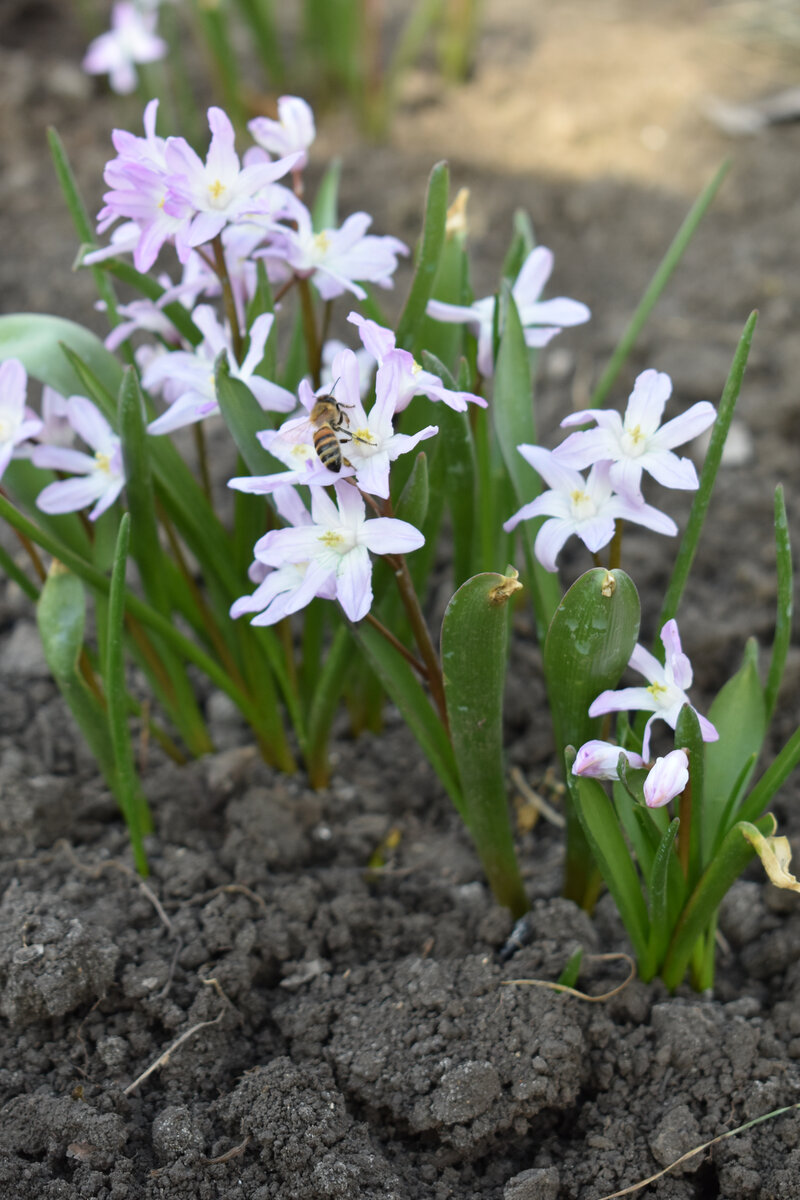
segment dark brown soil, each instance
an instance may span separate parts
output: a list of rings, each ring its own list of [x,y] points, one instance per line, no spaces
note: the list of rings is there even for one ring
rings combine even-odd
[[[0,873],[0,1197],[16,1200],[320,1200],[337,1197],[433,1200],[596,1200],[658,1171],[695,1145],[800,1097],[800,908],[794,895],[774,891],[754,867],[723,904],[718,978],[712,997],[635,982],[601,1005],[503,980],[555,980],[577,945],[589,955],[628,949],[607,897],[591,920],[559,896],[561,836],[548,826],[518,836],[533,911],[524,946],[504,960],[510,918],[490,902],[469,841],[413,743],[391,710],[384,737],[353,740],[338,726],[333,785],[321,794],[265,768],[219,694],[205,700],[219,753],[181,770],[151,755],[145,778],[158,829],[149,846],[153,875],[145,885],[131,871],[125,831],[47,676],[29,607],[15,588],[0,583]],[[390,146],[366,149],[342,116],[323,123],[317,160],[344,153],[343,211],[372,210],[377,231],[415,239],[426,175],[433,159],[450,158],[455,184],[470,186],[476,290],[492,289],[517,206],[530,210],[540,240],[556,249],[555,291],[591,304],[592,325],[562,336],[543,361],[541,432],[546,441],[571,403],[582,404],[685,210],[725,154],[736,153],[731,177],[641,339],[618,394],[644,365],[670,372],[680,405],[718,398],[740,329],[753,306],[762,311],[737,422],[741,457],[722,470],[695,574],[678,618],[703,705],[736,667],[751,633],[768,646],[773,624],[772,488],[783,481],[794,526],[800,518],[797,478],[800,277],[799,128],[788,124],[732,144],[701,115],[708,94],[739,101],[797,82],[798,64],[767,41],[758,50],[728,37],[725,6],[576,0],[554,7],[499,0],[490,9],[473,81],[450,93],[424,70],[409,78]],[[0,10],[0,293],[3,311],[42,310],[82,318],[102,329],[88,278],[68,273],[76,247],[43,146],[43,125],[57,123],[92,210],[98,204],[112,126],[138,127],[139,105],[111,100],[78,73],[83,38],[60,3],[8,3]],[[678,1200],[793,1200],[800,1197],[800,1117],[791,1113],[719,1144],[639,1193]],[[507,704],[509,760],[537,784],[552,760],[537,649],[520,630]],[[651,637],[668,568],[663,541],[632,538],[647,635]],[[794,645],[772,743],[780,746],[800,717],[799,655]],[[598,995],[623,981],[625,964],[588,961],[579,986]],[[800,839],[796,783],[773,806],[786,832]],[[396,828],[400,843],[380,873],[365,869],[371,853]]]

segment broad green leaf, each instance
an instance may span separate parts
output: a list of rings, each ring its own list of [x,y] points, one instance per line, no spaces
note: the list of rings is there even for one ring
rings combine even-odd
[[[118,795],[113,753],[106,710],[102,702],[89,688],[79,669],[79,662],[83,647],[86,607],[84,587],[80,580],[60,564],[54,564],[42,589],[37,606],[37,622],[46,660],[60,691],[110,788]]]
[[[763,693],[757,669],[757,647],[752,639],[747,646],[743,663],[740,669],[721,689],[709,710],[708,717],[719,733],[719,741],[705,743],[705,781],[701,833],[703,866],[707,865],[727,830],[720,827],[732,790],[741,787],[740,775],[746,763],[758,759],[766,732],[767,718]]]
[[[597,568],[584,574],[570,588],[555,611],[544,646],[544,667],[556,743],[561,757],[568,745],[578,748],[585,742],[601,735],[601,718],[589,719],[588,708],[601,692],[616,687],[632,652],[638,635],[640,614],[638,595],[631,579],[620,570],[610,572]],[[591,859],[584,835],[584,823],[577,821],[573,809],[568,805],[565,895],[588,908],[593,903],[596,881],[592,877]]]
[[[780,788],[800,762],[800,727],[793,734],[755,785],[737,814],[740,820],[755,822]]]
[[[15,314],[0,317],[0,361],[10,358],[20,358],[30,376],[52,387],[66,397],[75,394],[84,394],[81,379],[64,356],[62,344],[67,346],[86,363],[111,396],[116,396],[120,387],[122,368],[117,360],[94,334],[75,323],[64,318],[35,314]]]
[[[417,330],[425,314],[426,305],[431,297],[441,254],[444,247],[449,185],[449,170],[446,162],[440,162],[433,167],[429,178],[422,238],[414,276],[409,294],[396,331],[396,345],[403,349],[411,349],[414,344]]]
[[[553,617],[544,647],[544,666],[557,744],[561,755],[568,744],[578,748],[585,742],[599,736],[602,718],[589,718],[588,710],[592,702],[605,690],[615,688],[630,658],[638,637],[640,615],[639,598],[632,581],[623,571],[594,568],[580,577],[565,594]]]
[[[471,578],[459,588],[447,606],[441,631],[441,658],[452,743],[460,775],[465,817],[496,899],[518,917],[529,907],[515,857],[509,813],[503,754],[503,699],[507,660],[507,601],[520,586],[514,578],[487,572]]]

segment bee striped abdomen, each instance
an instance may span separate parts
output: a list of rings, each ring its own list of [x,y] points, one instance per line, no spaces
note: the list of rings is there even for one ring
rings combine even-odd
[[[342,466],[342,453],[340,443],[335,431],[330,424],[326,423],[314,431],[313,440],[314,448],[321,462],[328,470],[338,473]]]

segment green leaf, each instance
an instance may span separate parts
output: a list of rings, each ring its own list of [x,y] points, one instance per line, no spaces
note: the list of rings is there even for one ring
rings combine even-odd
[[[312,210],[312,227],[315,232],[336,228],[338,224],[338,196],[342,167],[341,158],[337,157],[331,161],[318,187]]]
[[[532,224],[528,214],[524,209],[519,209],[514,212],[513,223],[513,236],[502,266],[502,277],[513,284],[516,280],[524,263],[536,245],[536,240]]]
[[[694,886],[704,865],[708,861],[710,844],[704,841],[706,830],[705,819],[708,809],[706,801],[704,744],[697,714],[689,704],[685,702],[680,711],[675,728],[675,748],[683,749],[687,754],[689,762],[689,790],[681,800],[680,811],[684,826],[683,838],[689,836],[688,858],[681,855],[681,861],[688,865],[687,878],[689,888]],[[691,803],[690,810],[686,801]]]
[[[418,528],[422,527],[426,519],[430,496],[427,463],[427,457],[424,451],[420,451],[416,456],[411,473],[405,485],[395,508],[395,517],[411,524]]]
[[[601,784],[593,778],[580,778],[573,775],[571,769],[575,753],[570,750],[566,756],[566,778],[573,808],[580,821],[590,848],[608,889],[614,899],[638,960],[640,973],[644,979],[651,978],[654,970],[649,947],[649,921],[638,876],[611,804]]]
[[[747,646],[743,663],[740,669],[721,689],[709,710],[708,717],[719,733],[719,741],[705,743],[705,783],[701,833],[702,865],[707,865],[727,830],[721,827],[731,793],[737,786],[741,789],[740,774],[748,760],[755,761],[760,753],[767,727],[767,718],[763,692],[758,675],[755,643],[752,639]]]
[[[78,237],[79,242],[94,242],[94,230],[80,194],[75,177],[63,144],[55,128],[49,127],[47,133],[49,145],[58,180]],[[118,323],[116,296],[111,283],[100,267],[92,267],[94,281],[98,294],[105,305],[109,321],[113,326]]]
[[[444,246],[449,187],[449,170],[446,162],[440,162],[433,167],[429,179],[421,244],[415,272],[408,298],[396,330],[396,345],[400,348],[410,350],[414,345],[417,329],[425,314],[426,305],[431,297],[441,254]]]
[[[508,616],[506,605],[511,594],[521,585],[497,573],[484,573],[470,579],[459,588],[446,607],[441,634],[441,658],[452,743],[460,775],[465,817],[496,899],[518,916],[527,910],[528,904],[516,861],[508,807],[503,754],[503,698],[507,661]]]
[[[153,606],[169,618],[172,612],[170,583],[175,583],[168,560],[161,547],[156,519],[150,458],[151,440],[146,433],[143,416],[143,399],[135,371],[129,367],[124,374],[119,401],[119,424],[126,478],[126,494],[131,521],[130,542],[132,555],[137,565],[145,594]],[[154,638],[150,655],[143,652],[142,662],[161,700],[192,754],[201,755],[212,750],[212,744],[183,663],[166,645]]]
[[[605,690],[615,688],[630,658],[638,637],[640,614],[639,598],[633,582],[623,571],[594,568],[580,577],[567,592],[558,607],[551,623],[544,649],[544,666],[557,744],[561,754],[567,745],[578,747],[599,735],[602,718],[589,718],[588,710],[592,702]]]
[[[125,513],[120,523],[109,595],[108,628],[105,687],[108,706],[108,718],[119,801],[128,826],[136,868],[142,876],[149,873],[141,835],[151,824],[146,802],[142,794],[135,767],[129,729],[127,722],[127,698],[125,685],[124,656],[125,574],[130,534],[130,515]]]
[[[264,412],[253,394],[244,382],[231,376],[227,355],[223,350],[217,358],[215,366],[215,381],[217,398],[223,417],[240,453],[252,475],[261,476],[274,472],[276,464],[274,458],[261,445],[256,435],[269,425]]]
[[[800,729],[797,729],[758,781],[736,815],[742,820],[754,823],[795,768],[800,762]]]
[[[80,580],[59,564],[54,564],[42,589],[37,606],[37,621],[45,658],[62,695],[112,791],[118,795],[113,754],[106,711],[101,701],[89,688],[78,667],[83,647],[86,607],[84,588]]]
[[[35,314],[15,314],[0,317],[0,361],[13,357],[21,360],[29,375],[52,387],[66,397],[77,393],[84,394],[81,379],[64,356],[62,344],[67,346],[86,363],[111,396],[116,396],[120,387],[122,368],[117,360],[94,334],[75,323],[64,318]]]
[[[568,745],[578,748],[589,740],[600,736],[602,718],[589,719],[588,708],[601,692],[616,687],[637,641],[640,615],[638,594],[630,578],[620,570],[609,572],[596,567],[579,578],[565,595],[553,616],[544,646],[544,667],[556,743],[560,757]],[[582,905],[591,906],[595,887],[589,850],[584,837],[584,821],[578,822],[572,808],[568,805],[565,894]]]
[[[721,166],[690,210],[663,258],[633,315],[596,387],[591,400],[591,407],[601,407],[634,346],[640,332],[674,271],[681,260],[692,238],[723,181],[731,165],[731,160],[727,160]]]
[[[152,277],[137,271],[131,263],[119,258],[110,258],[102,261],[96,269],[101,269],[113,275],[123,283],[135,289],[150,300],[158,301],[166,289]],[[194,323],[189,312],[178,300],[163,306],[162,312],[172,323],[183,339],[193,346],[197,346],[203,341],[203,334]]]
[[[539,478],[519,453],[517,447],[521,444],[536,444],[536,437],[530,357],[519,315],[511,293],[507,288],[504,327],[496,365],[491,412],[496,437],[519,508],[532,500],[542,491]],[[540,639],[544,638],[561,596],[557,574],[546,572],[534,555],[535,538],[543,519],[522,522],[519,528],[525,547],[533,595],[533,605]],[[484,491],[485,481],[481,480],[480,505],[490,502]],[[508,519],[513,513],[507,512],[499,515],[499,520]]]
[[[663,960],[672,930],[674,910],[681,900],[680,869],[673,849],[680,825],[679,818],[674,818],[660,841],[649,876],[648,892],[650,904],[651,941],[650,948],[653,962],[657,968]]]
[[[353,628],[354,635],[382,683],[386,692],[402,715],[456,807],[466,821],[465,808],[455,756],[447,734],[411,667],[375,628],[363,622]]]
[[[584,952],[583,947],[579,947],[570,957],[567,963],[561,972],[558,978],[557,983],[562,986],[574,989],[576,987],[580,972]]]
[[[780,484],[775,491],[774,510],[777,577],[777,601],[776,626],[767,681],[765,687],[765,702],[767,722],[771,720],[775,707],[788,653],[791,637],[793,602],[793,575],[792,558],[783,488]]]
[[[711,438],[685,531],[682,538],[662,607],[657,628],[662,630],[667,621],[676,616],[682,595],[699,542],[730,425],[741,388],[758,314],[754,311],[747,321],[737,347],[720,402],[717,418],[712,429]],[[655,654],[664,660],[664,647],[660,642]]]
[[[746,822],[740,821],[729,832],[699,881],[684,909],[673,935],[661,974],[664,982],[670,991],[674,991],[683,979],[698,940],[713,919],[722,900],[734,882],[738,879],[755,853],[753,846],[744,838],[742,827]],[[759,831],[769,836],[774,833],[777,824],[771,814],[767,814],[755,823]]]
[[[118,426],[122,443],[128,509],[131,515],[131,552],[137,564],[145,593],[153,604],[162,612],[169,612],[167,585],[163,562],[164,556],[159,539],[155,512],[148,440],[143,417],[143,399],[135,371],[129,367],[125,372],[120,392]]]

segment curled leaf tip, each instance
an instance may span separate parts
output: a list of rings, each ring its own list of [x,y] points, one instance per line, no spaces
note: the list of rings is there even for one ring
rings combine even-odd
[[[519,572],[512,566],[508,566],[507,574],[501,577],[501,581],[489,591],[489,603],[493,606],[503,606],[512,595],[523,587],[518,578]]]
[[[613,596],[616,589],[616,579],[612,572],[607,570],[601,582],[601,594],[606,598],[610,598]]]
[[[771,882],[778,888],[800,892],[800,881],[788,870],[791,859],[791,847],[787,837],[764,836],[751,823],[741,822],[741,829],[744,836],[751,844],[758,855]]]
[[[467,215],[466,211],[470,193],[466,187],[460,189],[451,205],[447,210],[445,231],[448,238],[452,238],[459,235],[466,235],[468,231]]]

